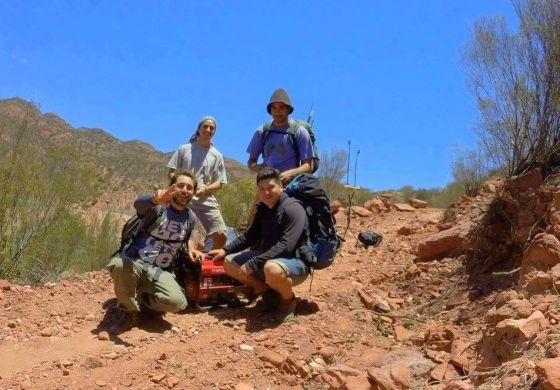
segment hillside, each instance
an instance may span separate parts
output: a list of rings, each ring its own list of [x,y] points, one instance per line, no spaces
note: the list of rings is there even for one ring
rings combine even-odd
[[[115,210],[129,210],[134,197],[139,193],[166,184],[166,165],[173,152],[164,153],[155,149],[150,145],[139,140],[121,141],[100,128],[74,128],[56,114],[50,113],[41,113],[37,107],[27,101],[17,98],[11,99],[0,99],[0,139],[5,138],[7,126],[28,127],[37,145],[66,145],[80,154],[98,173],[99,182],[96,207],[102,209],[109,208]],[[250,174],[245,165],[225,156],[225,162],[229,180],[233,182]]]
[[[557,177],[544,184],[538,170],[505,183],[500,180],[488,182],[477,198],[465,197],[444,211],[427,207],[422,201],[399,205],[376,199],[352,210],[349,230],[345,235],[347,212],[340,208],[336,214],[340,233],[347,237],[333,267],[314,273],[314,278],[297,287],[299,297],[297,321],[280,325],[259,310],[259,301],[245,307],[170,314],[161,319],[146,320],[138,327],[115,338],[106,332],[115,317],[115,304],[110,277],[106,271],[94,272],[33,288],[0,281],[0,323],[6,324],[0,328],[0,389],[66,388],[75,389],[123,388],[146,389],[377,389],[560,389],[560,295],[559,186]],[[356,240],[358,231],[376,230],[385,236],[378,248],[363,248]],[[502,230],[503,223],[516,225],[509,233]],[[531,235],[525,227],[532,226],[541,233]],[[526,241],[515,251],[516,242]]]

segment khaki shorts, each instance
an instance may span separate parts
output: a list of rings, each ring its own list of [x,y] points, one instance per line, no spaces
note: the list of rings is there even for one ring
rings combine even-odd
[[[199,207],[193,205],[188,207],[194,212],[198,219],[200,223],[206,231],[207,236],[208,235],[221,231],[225,232],[227,228],[224,221],[219,208],[220,207],[204,206]]]

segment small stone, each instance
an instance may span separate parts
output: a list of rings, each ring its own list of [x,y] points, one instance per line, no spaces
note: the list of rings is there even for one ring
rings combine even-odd
[[[106,387],[107,385],[107,383],[105,381],[101,380],[96,380],[95,384],[99,387]]]
[[[253,351],[254,349],[254,347],[248,344],[242,343],[244,344],[240,344],[240,349],[246,351]]]
[[[98,340],[105,341],[111,340],[108,332],[106,331],[101,331],[98,335]]]
[[[237,384],[234,389],[237,390],[254,390],[254,386],[250,384],[243,382],[241,382]]]
[[[254,340],[258,342],[266,341],[269,337],[269,335],[265,333],[261,333],[254,337]]]
[[[156,373],[158,374],[153,374],[150,379],[152,382],[157,383],[161,382],[164,378],[165,380],[166,374],[164,373]]]

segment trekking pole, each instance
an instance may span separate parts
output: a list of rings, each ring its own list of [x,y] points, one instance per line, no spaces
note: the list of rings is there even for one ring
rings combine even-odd
[[[343,235],[343,240],[345,240],[348,231],[350,226],[351,214],[352,201],[355,194],[355,190],[360,188],[358,187],[348,185],[344,185],[348,198],[349,204],[348,202],[347,217],[347,222],[345,231]]]

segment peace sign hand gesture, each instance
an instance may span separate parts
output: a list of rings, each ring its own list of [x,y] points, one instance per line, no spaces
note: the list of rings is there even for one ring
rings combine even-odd
[[[175,184],[174,184],[165,189],[161,189],[156,191],[156,192],[152,198],[152,202],[155,204],[163,205],[167,206],[172,198],[180,193],[180,190],[177,188]]]

